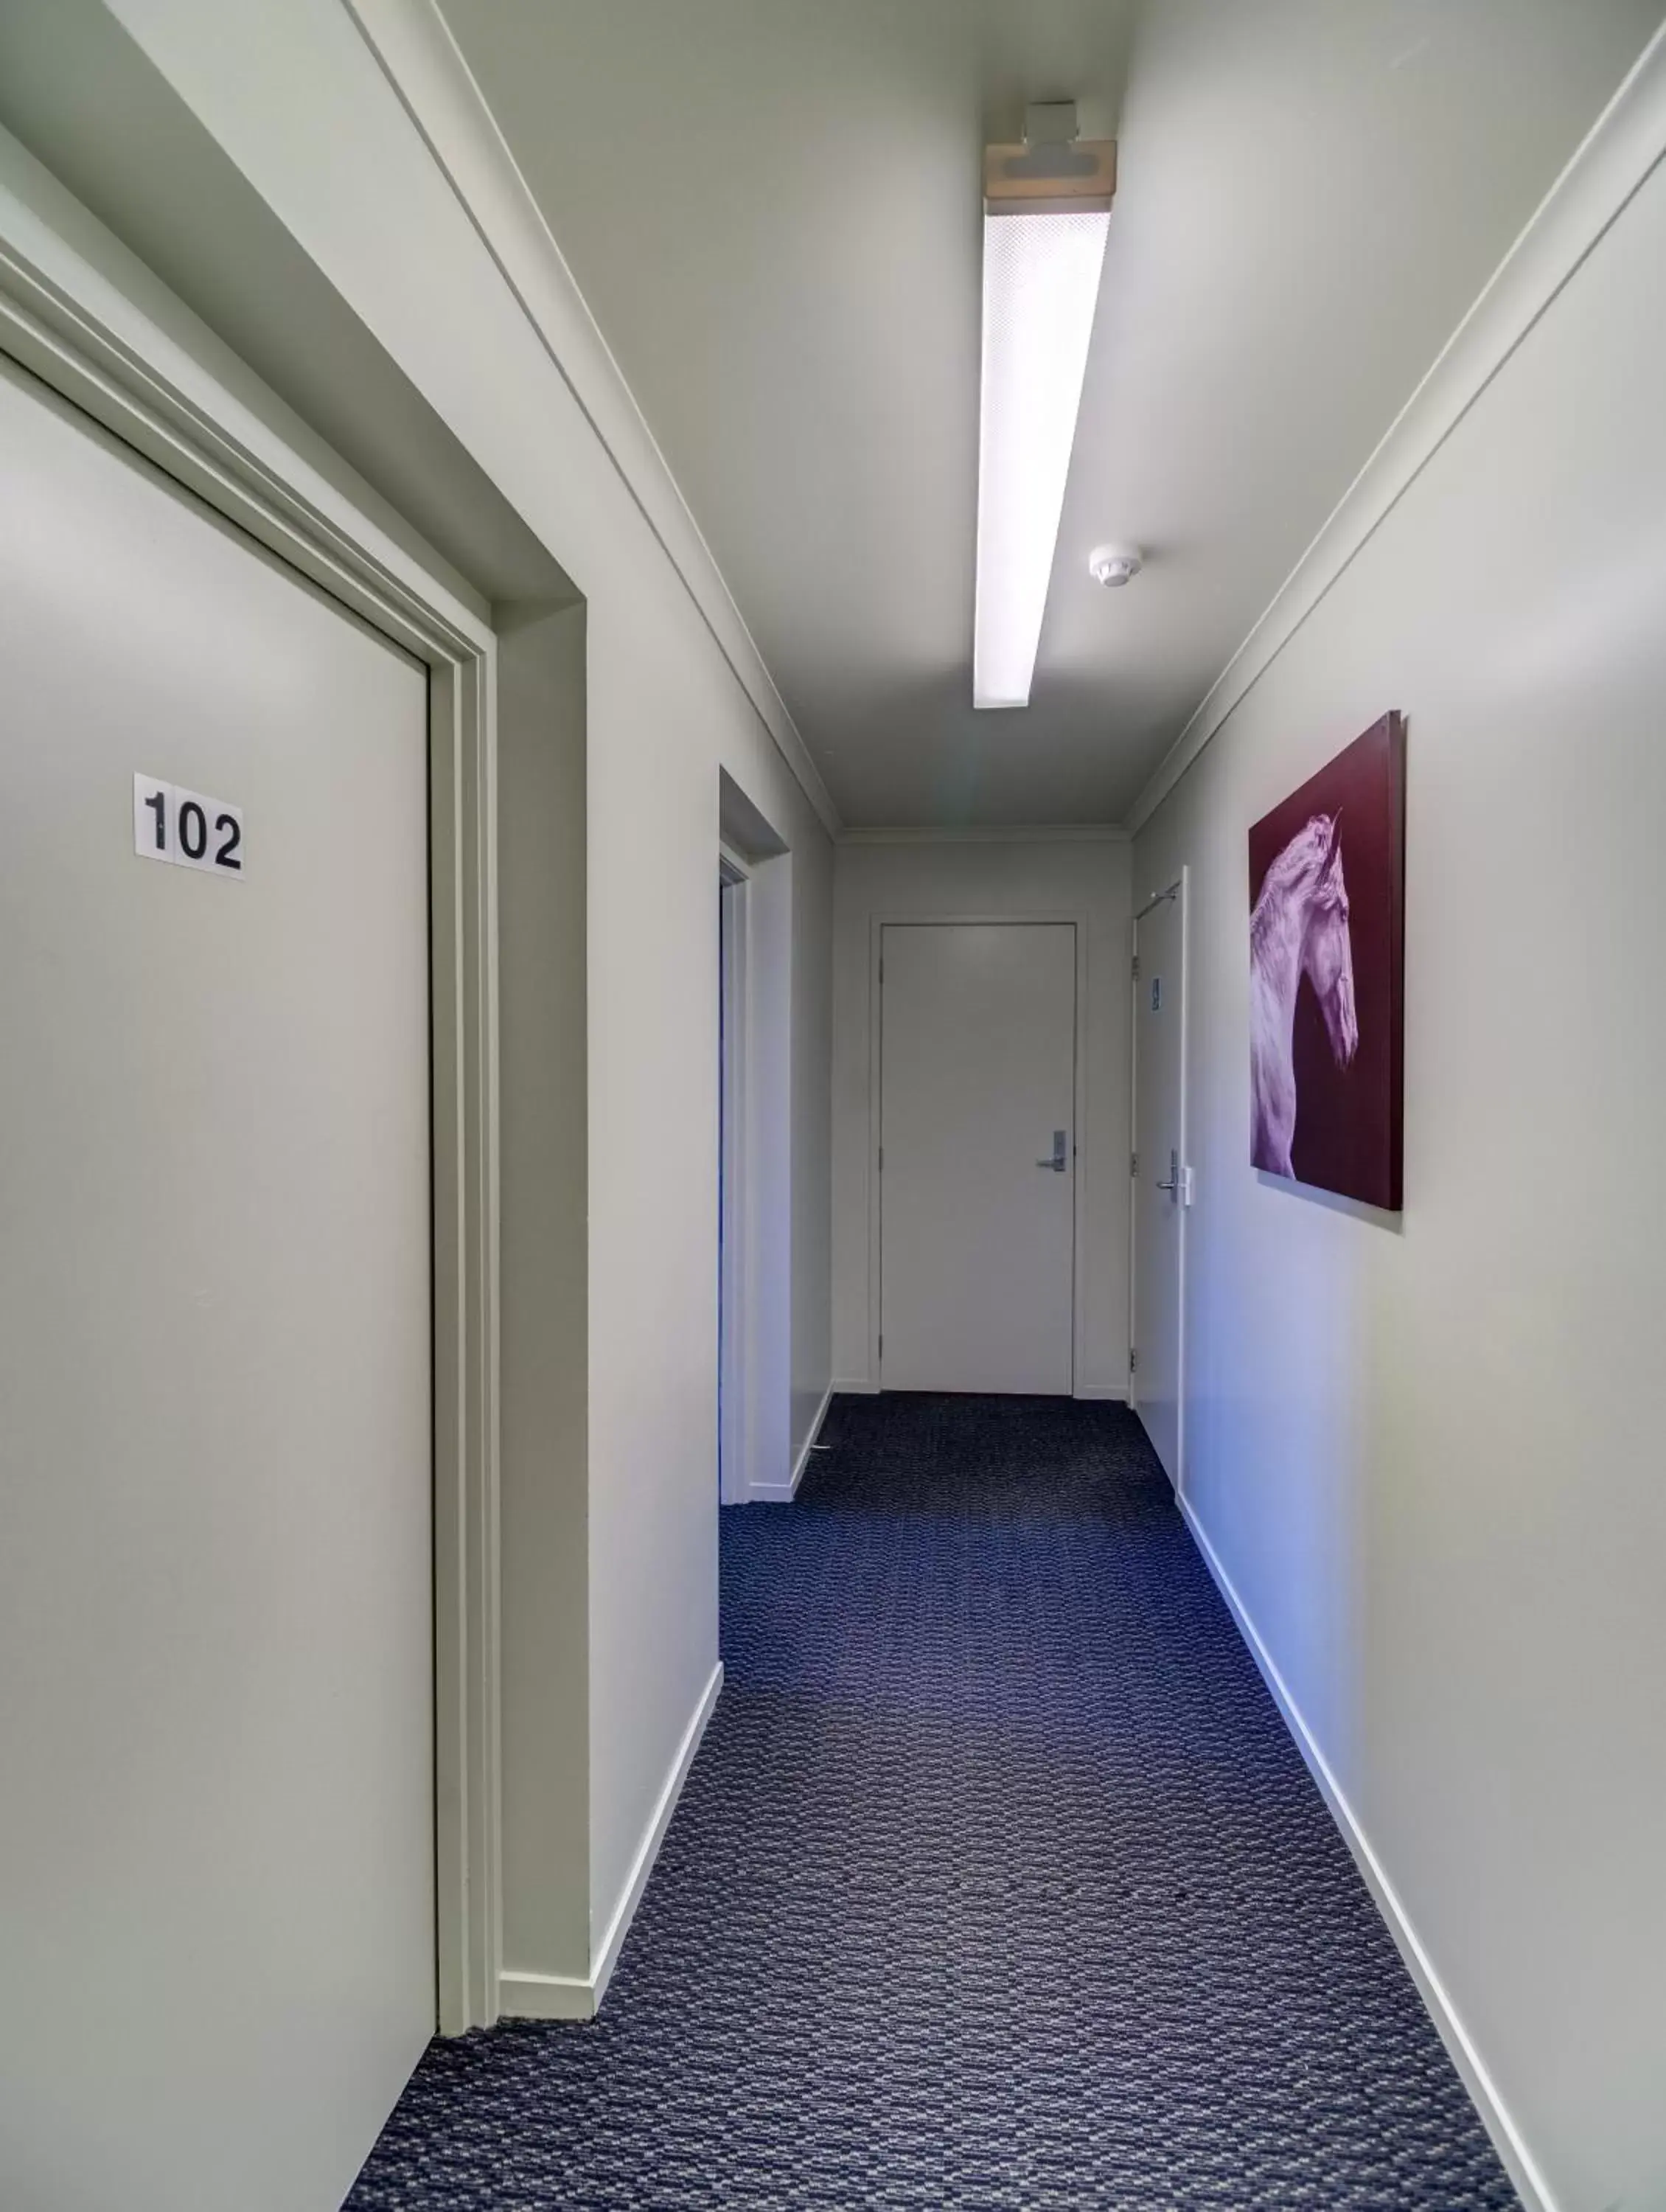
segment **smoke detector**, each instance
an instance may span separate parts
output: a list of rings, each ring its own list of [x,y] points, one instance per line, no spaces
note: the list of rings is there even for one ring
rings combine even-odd
[[[1103,545],[1094,549],[1088,558],[1088,570],[1094,580],[1108,588],[1125,586],[1139,573],[1142,566],[1142,556],[1137,548],[1118,545]]]

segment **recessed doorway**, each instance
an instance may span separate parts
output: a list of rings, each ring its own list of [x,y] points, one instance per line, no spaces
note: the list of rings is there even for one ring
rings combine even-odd
[[[1187,874],[1184,871],[1145,904],[1135,923],[1132,1263],[1130,1401],[1177,1492],[1184,1480],[1184,1267],[1186,1214],[1191,1196],[1186,1131]]]
[[[746,1133],[747,1104],[747,981],[748,868],[738,854],[720,851],[718,878],[719,969],[718,1486],[721,1503],[742,1503],[750,1490],[747,1450],[748,1401],[746,1304],[747,1208]]]

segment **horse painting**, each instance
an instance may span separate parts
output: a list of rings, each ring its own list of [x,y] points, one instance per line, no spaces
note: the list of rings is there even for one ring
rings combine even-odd
[[[1340,848],[1340,812],[1315,814],[1276,855],[1266,871],[1251,918],[1251,1158],[1257,1167],[1288,1178],[1295,1176],[1292,1155],[1299,1104],[1293,1044],[1299,990],[1304,975],[1316,994],[1336,1067],[1348,1068],[1359,1048],[1348,896]]]
[[[1390,1212],[1403,1208],[1403,1030],[1406,746],[1405,718],[1390,712],[1249,826],[1246,850],[1251,1163],[1294,1189],[1324,1190]]]

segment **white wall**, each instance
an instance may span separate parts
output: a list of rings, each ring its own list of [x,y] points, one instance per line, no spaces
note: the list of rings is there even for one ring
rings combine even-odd
[[[833,1371],[840,1388],[875,1388],[874,1350],[877,1322],[869,1308],[871,930],[875,918],[912,916],[1084,918],[1087,928],[1087,1121],[1079,1136],[1078,1174],[1083,1178],[1085,1232],[1078,1255],[1078,1395],[1125,1395],[1128,1347],[1128,1161],[1130,1110],[1130,848],[1122,839],[1045,840],[1013,837],[841,842],[836,852],[833,968]]]
[[[744,1253],[741,1306],[735,1324],[744,1332],[745,1435],[741,1480],[747,1492],[785,1492],[793,1461],[791,1254],[793,1240],[791,1171],[792,1041],[792,854],[784,852],[753,865],[743,915],[748,940],[745,978],[748,1003],[742,1032],[744,1100],[743,1109]]]
[[[792,1283],[789,1455],[796,1467],[811,1442],[834,1371],[832,1352],[833,1190],[833,940],[835,848],[817,837],[804,836],[795,849],[792,871],[793,951],[792,996],[791,1143],[796,1166],[792,1176]]]
[[[1188,1502],[1417,1935],[1553,2203],[1569,2212],[1666,2204],[1666,1757],[1663,1756],[1666,1239],[1666,173],[1657,170],[1145,827],[1136,848],[1136,892],[1192,866],[1191,1145],[1198,1185],[1189,1251]],[[1257,1176],[1248,1165],[1246,828],[1389,707],[1409,715],[1405,1215],[1396,1222]]]
[[[665,551],[669,538],[688,562],[690,530],[627,483],[558,363],[560,334],[523,307],[360,31],[338,0],[114,0],[113,11],[457,438],[553,552],[586,599],[589,1237],[589,1912],[592,1960],[626,1892],[679,1746],[716,1668],[717,825],[718,766],[725,766],[794,851],[795,979],[794,1287],[797,1394],[807,1399],[826,1378],[827,1158],[821,1144],[827,1065],[825,988],[833,871],[827,834],[762,719],[769,695],[731,610],[697,604]],[[552,1954],[506,1963],[559,1978],[567,1971]],[[373,11],[395,29],[420,13],[394,5]],[[498,199],[475,211],[489,228],[506,216]]]
[[[498,610],[500,1074],[500,1181],[506,1197],[500,1232],[500,1434],[501,1554],[503,1947],[506,1960],[536,1970],[582,1979],[590,1967],[588,1769],[588,1315],[585,609],[518,606]]]

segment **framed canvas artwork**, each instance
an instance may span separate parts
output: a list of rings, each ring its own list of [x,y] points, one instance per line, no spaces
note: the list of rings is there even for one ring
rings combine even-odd
[[[1249,830],[1251,1163],[1259,1170],[1396,1212],[1402,1206],[1402,1040],[1405,727],[1402,715],[1390,712]]]

